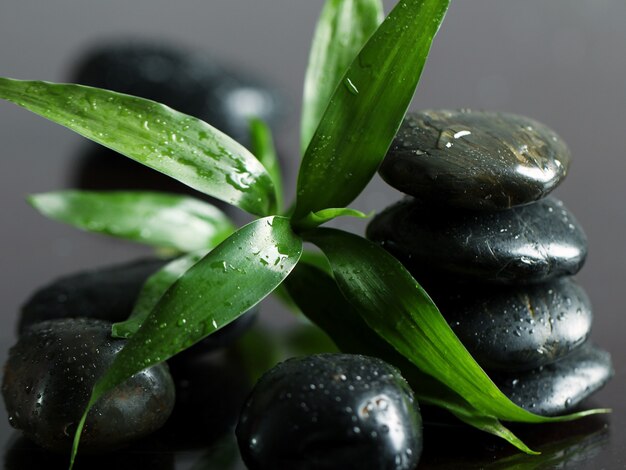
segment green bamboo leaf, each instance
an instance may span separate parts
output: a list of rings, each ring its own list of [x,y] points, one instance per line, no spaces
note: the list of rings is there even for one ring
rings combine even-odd
[[[208,253],[205,251],[200,251],[182,256],[172,261],[148,278],[144,284],[129,318],[125,321],[116,323],[112,325],[112,336],[120,338],[129,338],[137,331],[145,320],[168,289],[194,265]]]
[[[290,222],[287,218],[275,216],[257,220],[241,228],[197,263],[167,290],[149,316],[116,357],[110,368],[96,383],[88,405],[76,431],[71,460],[73,465],[85,419],[90,408],[106,392],[141,370],[171,357],[233,321],[268,295],[282,282],[299,260],[302,250],[302,239],[293,233]]]
[[[328,208],[316,212],[312,212],[298,222],[298,226],[301,230],[305,230],[314,228],[338,217],[344,217],[369,218],[374,214],[366,214],[357,210],[349,208]]]
[[[509,421],[535,423],[565,421],[579,418],[590,414],[603,413],[607,410],[595,410],[554,418],[542,417],[529,412],[512,403],[495,385],[475,361],[456,336],[430,298],[402,265],[392,256],[378,245],[355,235],[332,229],[317,229],[307,233],[305,238],[319,247],[329,259],[337,283],[344,296],[372,329],[421,370],[444,384],[464,399],[483,416]]]
[[[281,212],[283,204],[283,193],[282,174],[271,131],[268,125],[262,120],[258,118],[252,118],[250,121],[250,130],[252,151],[267,171],[273,181],[275,192],[276,212]]]
[[[484,416],[464,399],[437,380],[425,374],[396,351],[370,328],[343,295],[332,277],[324,271],[302,259],[300,263],[292,272],[285,282],[291,297],[307,317],[325,332],[343,352],[369,355],[378,357],[398,367],[411,386],[419,403],[444,408],[467,423],[487,432],[494,433],[524,451],[533,454],[512,432],[501,432],[501,425],[497,419]]]
[[[344,207],[358,195],[371,179],[385,155],[402,121],[416,88],[434,37],[447,11],[449,0],[401,0],[369,40],[349,67],[335,91],[303,158],[298,180],[296,209],[294,215],[294,221],[306,217],[309,213],[330,207]]]
[[[301,128],[301,149],[304,153],[316,129],[332,95],[348,67],[366,42],[383,20],[383,8],[381,0],[327,0],[318,21],[312,42],[304,86]]]
[[[78,85],[0,78],[0,98],[10,101],[143,164],[172,177],[201,192],[239,207],[255,215],[268,215],[274,205],[274,189],[270,176],[254,156],[240,144],[205,122],[149,100],[100,89]]]
[[[131,191],[98,192],[67,190],[33,195],[29,197],[29,202],[42,214],[55,220],[67,223],[81,229],[164,248],[169,248],[183,252],[212,248],[228,237],[236,229],[229,218],[221,211],[209,203],[185,196],[163,193]]]

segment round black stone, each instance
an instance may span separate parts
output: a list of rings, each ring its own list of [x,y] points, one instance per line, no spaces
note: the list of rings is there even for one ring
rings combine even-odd
[[[207,55],[193,52],[167,44],[135,41],[107,44],[91,51],[76,68],[73,79],[78,83],[112,90],[161,102],[179,111],[200,118],[239,141],[247,143],[249,136],[249,119],[254,116],[262,119],[266,122],[275,122],[283,111],[283,99],[277,90],[242,72],[225,68]]]
[[[22,307],[18,330],[21,335],[32,325],[46,320],[66,318],[93,318],[107,321],[112,323],[124,321],[129,317],[143,285],[149,277],[165,265],[167,260],[145,259],[78,273],[61,278],[36,292]],[[226,346],[236,339],[253,324],[258,312],[258,306],[254,306],[245,314],[180,354],[181,358],[185,358]]]
[[[258,382],[243,409],[236,432],[243,460],[250,469],[358,469],[363,470],[414,469],[419,459],[422,446],[421,416],[411,390],[397,369],[378,359],[362,356],[339,354],[322,354],[283,362],[266,373]]]
[[[401,261],[418,279],[438,275],[483,282],[514,283],[542,282],[553,278],[577,273],[584,263],[587,252],[587,240],[582,228],[561,201],[549,197],[533,204],[497,212],[481,212],[459,209],[455,210],[427,207],[409,198],[388,208],[372,220],[367,229],[367,237],[379,243]]]
[[[585,344],[572,354],[558,362],[529,371],[511,374],[494,375],[492,378],[498,387],[514,402],[523,408],[534,413],[547,416],[566,413],[575,409],[582,401],[590,396],[607,383],[614,374],[610,354],[590,344]]]
[[[543,198],[565,178],[570,164],[570,154],[565,144],[553,131],[537,121],[513,114],[466,110],[454,111],[443,110],[437,111],[430,110],[407,115],[380,169],[380,174],[387,183],[399,190],[431,204],[477,209],[499,210],[529,203]]]
[[[71,448],[74,433],[97,379],[106,371],[127,341],[110,338],[111,323],[92,319],[66,319],[42,322],[28,329],[10,351],[4,371],[2,390],[10,424],[39,445],[50,450],[65,452]],[[88,415],[81,441],[81,452],[105,452],[120,447],[161,427],[173,409],[175,397],[174,384],[166,364],[159,364],[136,374],[101,398]]]
[[[450,284],[426,289],[456,334],[479,364],[485,369],[496,370],[522,370],[536,368],[553,362],[566,356],[586,341],[591,331],[593,314],[590,302],[584,290],[571,278],[562,278],[546,283],[516,286],[492,286],[483,285],[461,286]]]

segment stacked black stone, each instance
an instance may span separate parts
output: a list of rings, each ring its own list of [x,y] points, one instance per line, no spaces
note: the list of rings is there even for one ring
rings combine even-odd
[[[370,223],[366,236],[380,244],[400,260],[427,290],[452,328],[480,365],[485,369],[507,396],[524,408],[541,415],[553,415],[570,411],[608,381],[613,374],[610,354],[588,343],[592,322],[592,309],[586,293],[572,278],[582,267],[587,253],[587,240],[581,227],[561,201],[547,195],[565,178],[570,162],[570,154],[564,142],[543,124],[518,115],[463,110],[459,111],[426,111],[408,115],[400,129],[380,170],[381,177],[392,186],[411,196],[385,210]]]

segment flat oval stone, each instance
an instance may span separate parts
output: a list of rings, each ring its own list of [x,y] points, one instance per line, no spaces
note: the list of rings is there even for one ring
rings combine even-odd
[[[540,367],[565,357],[586,341],[591,331],[593,317],[590,301],[584,290],[572,278],[562,278],[546,283],[515,286],[503,286],[481,285],[462,286],[446,284],[427,290],[456,334],[476,360],[485,370],[525,370]]]
[[[242,411],[236,433],[243,460],[249,470],[284,469],[303,470],[324,469],[395,470],[414,469],[418,463],[422,447],[421,417],[412,391],[397,369],[377,358],[344,354],[320,354],[286,361],[274,367],[261,378],[253,390]]]
[[[249,140],[248,122],[251,117],[258,117],[269,123],[276,122],[284,110],[284,100],[276,89],[241,71],[227,69],[207,55],[160,43],[129,41],[107,44],[91,51],[76,68],[73,79],[78,83],[104,88],[161,102],[179,111],[200,118],[234,138],[244,143]]]
[[[534,413],[547,416],[570,412],[579,404],[606,384],[614,374],[610,354],[590,344],[585,344],[572,354],[560,361],[534,370],[512,374],[495,375],[491,378],[511,400],[520,406]]]
[[[543,198],[565,179],[570,163],[570,153],[562,139],[548,127],[532,119],[512,114],[465,110],[454,111],[442,110],[430,110],[407,115],[380,169],[380,174],[385,181],[396,189],[432,204],[478,209],[499,210],[529,203]]]
[[[542,282],[553,278],[577,273],[584,263],[587,251],[587,240],[582,228],[560,200],[549,197],[533,204],[496,212],[479,212],[470,210],[429,208],[409,198],[390,207],[374,218],[367,228],[367,236],[380,244],[395,256],[420,279],[440,275],[482,282],[517,283]]]
[[[11,425],[41,446],[50,450],[64,452],[71,448],[74,432],[97,380],[110,366],[118,353],[126,345],[126,340],[112,339],[110,335],[111,323],[92,319],[63,319],[43,322],[28,329],[11,349],[4,370],[2,392]],[[162,426],[166,421],[174,406],[175,397],[174,384],[166,364],[158,364],[136,374],[104,395],[89,413],[81,442],[81,449],[90,452],[106,452],[127,444],[131,441],[149,434]]]
[[[125,263],[81,272],[61,278],[35,292],[22,308],[18,329],[20,335],[33,325],[46,320],[68,318],[90,318],[103,320],[113,323],[126,320],[131,313],[144,282],[166,264],[170,260],[150,259],[143,259]],[[175,361],[226,346],[248,329],[253,323],[259,308],[255,306],[237,319],[190,348],[171,360]]]

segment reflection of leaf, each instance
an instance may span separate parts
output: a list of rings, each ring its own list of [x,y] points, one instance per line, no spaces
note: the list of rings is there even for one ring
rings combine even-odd
[[[591,460],[598,455],[603,447],[607,445],[609,438],[609,432],[605,428],[586,435],[579,435],[555,442],[539,446],[542,455],[536,456],[530,456],[523,454],[516,454],[499,460],[482,468],[492,470],[540,470],[557,468],[568,469],[572,465]]]

